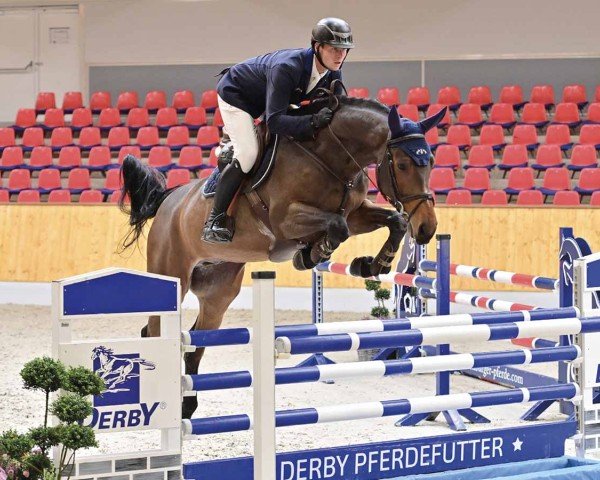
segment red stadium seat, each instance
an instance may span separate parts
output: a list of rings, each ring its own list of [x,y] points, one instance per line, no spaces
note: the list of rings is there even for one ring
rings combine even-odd
[[[179,123],[176,109],[171,107],[164,107],[159,109],[156,115],[155,124],[161,131],[165,131]]]
[[[484,168],[488,170],[492,170],[495,166],[494,156],[492,147],[488,145],[476,145],[471,147],[468,154],[468,161],[466,165],[464,165],[464,169],[475,168]]]
[[[59,156],[57,164],[58,169],[62,171],[66,171],[75,168],[81,167],[81,156],[80,149],[76,146],[68,146],[62,148],[59,153]]]
[[[74,144],[72,132],[71,128],[67,127],[58,127],[53,130],[51,135],[50,144],[53,151],[57,151],[61,150],[64,146],[70,146]]]
[[[98,126],[103,130],[108,130],[113,127],[121,126],[122,124],[120,112],[117,108],[108,107],[101,110],[98,121]]]
[[[554,205],[565,206],[579,206],[581,202],[580,201],[580,197],[578,193],[574,191],[559,191],[554,194],[553,203]]]
[[[577,186],[576,185],[575,190],[581,194],[585,194],[586,195],[591,194],[596,191],[600,190],[600,168],[584,168],[581,172]]]
[[[501,150],[506,144],[504,137],[504,131],[501,125],[485,125],[481,128],[479,145],[487,145],[491,146],[495,150]]]
[[[4,128],[0,128],[0,153],[5,147],[15,146],[16,144],[15,132],[13,128],[8,127]]]
[[[62,188],[61,181],[60,172],[57,170],[52,168],[48,168],[40,171],[38,179],[38,185],[37,189],[43,194],[49,193],[50,191],[55,190]]]
[[[173,150],[179,150],[190,143],[189,134],[189,129],[185,126],[174,126],[169,129],[166,140],[166,144]]]
[[[169,171],[167,175],[167,188],[174,188],[181,185],[184,185],[190,182],[190,172],[186,169],[177,168]]]
[[[16,193],[22,190],[31,189],[31,176],[29,170],[25,169],[16,169],[11,171],[10,170],[8,181],[8,189],[11,194]]]
[[[20,131],[26,128],[32,127],[36,125],[36,117],[37,117],[35,109],[22,108],[17,111],[14,126]]]
[[[499,99],[500,103],[506,103],[512,105],[514,109],[519,109],[525,104],[523,90],[520,85],[506,85],[501,88]]]
[[[600,191],[598,191],[593,193],[592,194],[590,200],[590,206],[592,206],[596,207],[596,206],[600,207]],[[1,190],[0,193],[2,193]]]
[[[206,111],[203,107],[191,107],[186,110],[184,117],[183,124],[189,128],[194,130],[206,125],[207,124]]]
[[[417,106],[419,110],[426,110],[430,103],[430,90],[426,87],[413,87],[408,90],[406,103]]]
[[[95,146],[90,151],[89,156],[87,164],[87,168],[91,171],[105,171],[111,168],[111,154],[110,150],[108,146]]]
[[[84,168],[75,168],[69,172],[67,187],[71,193],[77,194],[87,190],[91,189],[91,183],[90,179],[89,170]]]
[[[446,194],[450,191],[456,188],[454,173],[453,169],[449,168],[438,168],[431,171],[429,183],[429,187],[433,192],[437,193]]]
[[[594,100],[592,101],[596,102],[600,102],[600,85],[597,85],[595,89]]]
[[[71,128],[76,131],[78,131],[85,127],[92,126],[93,124],[92,110],[88,108],[77,108],[73,113],[71,119]]]
[[[69,191],[64,189],[57,189],[59,190],[54,190],[49,193],[48,200],[47,198],[48,203],[71,203],[71,195]]]
[[[112,100],[110,92],[106,91],[98,91],[92,93],[90,97],[90,108],[93,113],[98,113],[103,109],[112,107]]]
[[[508,197],[506,193],[502,190],[488,190],[483,193],[481,203],[483,205],[491,206],[506,205],[508,204]]]
[[[22,148],[14,146],[16,147],[7,147],[3,150],[2,155],[0,161],[0,172],[4,171],[8,171],[20,168],[24,168],[25,166]]]
[[[570,170],[575,171],[579,171],[585,168],[594,168],[598,166],[598,162],[596,154],[596,148],[592,145],[575,145],[571,153],[570,164],[566,166]]]
[[[544,204],[544,197],[541,191],[535,190],[526,190],[519,192],[517,199],[517,205],[526,206],[535,206]]]
[[[143,150],[150,150],[151,148],[160,144],[159,135],[157,127],[142,127],[138,132],[136,139],[136,144]]]
[[[515,113],[512,105],[508,103],[497,103],[492,105],[489,117],[488,123],[498,125],[504,128],[510,128],[516,124]]]
[[[451,110],[455,110],[459,108],[461,104],[461,97],[460,90],[455,86],[446,86],[438,89],[437,99],[436,103],[441,104],[448,106]]]
[[[172,107],[176,109],[178,113],[185,113],[186,109],[195,105],[195,101],[193,92],[189,90],[182,90],[174,93],[172,101]]]
[[[587,105],[587,96],[586,89],[585,85],[579,84],[572,85],[566,85],[563,89],[562,98],[562,102],[568,102],[577,104],[580,109],[586,105]]]
[[[513,144],[524,145],[526,146],[528,150],[535,150],[539,144],[537,133],[536,129],[534,125],[516,125],[513,131],[513,137],[512,142]]]
[[[455,170],[459,167],[461,163],[460,156],[460,152],[457,146],[453,145],[440,145],[437,149],[435,153],[435,159],[434,168],[442,168],[449,167]]]
[[[368,98],[370,97],[370,93],[367,87],[356,87],[354,88],[350,88],[348,91],[348,95],[349,97],[360,98]]]
[[[42,125],[44,128],[50,130],[57,127],[63,127],[65,124],[64,111],[61,109],[50,108],[45,111],[44,118]]]
[[[475,86],[471,87],[468,93],[468,103],[475,104],[479,105],[483,110],[488,110],[492,106],[493,102],[492,98],[492,94],[489,86]]]
[[[178,168],[184,168],[191,171],[196,171],[202,169],[203,163],[202,150],[195,146],[186,146],[181,149],[179,159],[177,165]]]
[[[517,167],[510,170],[508,177],[508,183],[507,188],[504,189],[506,193],[510,195],[517,194],[521,191],[526,190],[535,190],[534,174],[532,169],[528,167]]]
[[[215,168],[208,168],[210,169],[205,169],[201,170],[198,176],[199,179],[203,179],[207,178],[213,173],[214,169]]]
[[[79,199],[79,203],[88,204],[93,204],[102,203],[104,196],[101,191],[97,190],[86,190],[81,193]]]
[[[473,194],[481,194],[485,191],[491,189],[491,186],[489,172],[486,168],[471,168],[466,171],[463,186],[463,188],[470,190]]]
[[[595,149],[600,149],[600,125],[593,125],[583,125],[580,130],[579,143],[584,144],[594,145]]]
[[[600,103],[596,102],[590,104],[587,110],[587,118],[584,123],[589,123],[596,124],[600,123]]]
[[[214,112],[212,121],[212,125],[217,127],[219,128],[223,128],[224,124],[222,116],[219,108],[216,108]]]
[[[461,150],[467,150],[471,145],[471,139],[470,130],[467,125],[453,125],[448,128],[447,137],[447,141],[449,144],[456,145]]]
[[[130,133],[128,127],[122,126],[111,128],[108,135],[107,143],[110,150],[114,151],[118,151],[124,146],[130,144]]]
[[[163,91],[149,91],[145,97],[144,106],[148,111],[155,112],[160,109],[167,107],[167,102],[166,93]]]
[[[115,204],[121,201],[122,195],[120,190],[116,190],[111,193],[108,198],[108,202],[111,203]],[[130,201],[130,200],[128,196],[126,196],[124,203],[129,205]]]
[[[165,172],[169,170],[173,167],[170,148],[166,146],[155,146],[150,149],[148,160],[148,164],[153,167],[162,172]]]
[[[201,146],[202,149],[210,150],[213,147],[218,145],[220,140],[219,135],[219,131],[217,127],[211,126],[205,126],[198,129],[197,140],[197,144]]]
[[[126,122],[126,126],[131,128],[136,129],[142,128],[150,125],[150,121],[149,117],[148,110],[144,108],[132,108],[129,112],[127,116]]]
[[[38,127],[28,127],[23,132],[22,141],[21,145],[24,151],[29,151],[38,146],[44,146],[44,133],[42,128]]]
[[[82,93],[78,91],[71,91],[67,92],[63,95],[62,108],[66,113],[72,113],[75,109],[84,107]]]
[[[206,164],[209,166],[213,167],[217,167],[218,161],[217,154],[216,156],[216,151],[218,147],[214,147],[210,150],[209,157]]]
[[[554,124],[565,124],[572,128],[579,126],[581,123],[580,115],[578,107],[576,103],[560,103],[556,105],[556,108],[552,122]]]
[[[543,171],[547,170],[549,168],[559,168],[565,165],[560,147],[558,145],[550,144],[548,145],[541,145],[536,152],[536,160],[531,166],[534,170]]]
[[[462,124],[467,125],[472,128],[477,128],[481,126],[484,122],[480,105],[476,104],[465,103],[460,106],[458,110],[457,124]]]
[[[431,116],[437,113],[445,107],[445,105],[437,103],[435,104],[430,104],[427,109],[426,114],[427,117]],[[446,113],[440,122],[439,121],[438,127],[442,128],[446,128],[451,123],[450,110],[448,109]]]
[[[471,191],[467,190],[452,190],[448,192],[445,203],[448,205],[472,205],[472,195]]]
[[[570,176],[568,170],[564,168],[548,168],[544,175],[542,187],[539,189],[546,195],[554,195],[557,191],[564,190],[570,190],[571,188]]]
[[[552,85],[534,85],[531,91],[530,100],[531,103],[538,103],[542,104],[547,108],[551,107],[555,104],[555,100],[554,89]]]
[[[139,146],[135,145],[130,145],[126,146],[123,146],[119,151],[118,158],[117,158],[119,166],[123,163],[123,159],[128,155],[132,155],[137,158],[141,158],[141,150]]]
[[[39,92],[36,99],[35,106],[35,110],[38,112],[44,112],[48,109],[55,109],[56,105],[55,94],[52,92]]]
[[[399,114],[403,117],[407,118],[415,122],[419,122],[419,115],[418,106],[411,104],[403,104],[397,106],[397,110]]]
[[[429,145],[433,153],[435,151],[439,144],[439,132],[438,128],[432,128],[426,132],[425,135],[425,139],[426,141]]]
[[[546,134],[546,138],[545,143],[548,144],[557,145],[563,150],[569,150],[573,144],[571,140],[569,126],[567,125],[560,124],[556,125],[550,125],[547,129]]]
[[[200,105],[202,107],[208,112],[213,112],[218,106],[217,91],[213,89],[214,90],[207,90],[202,93]]]
[[[382,192],[378,192],[375,199],[375,203],[378,204],[387,204],[389,205],[388,201],[385,198],[381,193]],[[2,201],[0,198],[0,202]],[[1,194],[1,190],[0,192]]]
[[[118,97],[116,106],[120,111],[127,112],[132,109],[139,107],[139,101],[137,92],[133,91],[126,91],[120,93]]]
[[[86,151],[90,149],[95,146],[101,145],[101,135],[99,127],[86,127],[81,130],[79,137],[78,144],[81,149]]]
[[[40,203],[41,201],[40,196],[40,192],[36,190],[23,190],[18,193],[17,202],[18,203],[28,204],[33,203]]]
[[[521,119],[518,123],[523,124],[533,125],[538,128],[540,128],[548,124],[548,118],[546,109],[543,103],[527,103],[523,108]]]
[[[42,169],[53,166],[52,152],[50,147],[40,146],[33,149],[30,156],[29,163],[26,168],[32,171],[42,170]]]
[[[400,97],[399,90],[395,87],[383,87],[378,90],[376,99],[385,105],[392,106],[400,105]]]
[[[6,190],[0,190],[0,203],[9,203],[10,199],[10,196],[8,191]]]

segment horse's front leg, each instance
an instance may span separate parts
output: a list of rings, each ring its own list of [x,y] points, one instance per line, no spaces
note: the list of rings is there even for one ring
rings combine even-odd
[[[312,206],[299,202],[290,204],[280,225],[281,232],[286,239],[300,239],[318,236],[318,240],[298,251],[294,257],[293,262],[296,269],[301,270],[311,269],[319,263],[328,260],[335,249],[351,235],[345,219],[342,215],[324,211]]]
[[[357,257],[352,261],[350,269],[352,274],[365,278],[390,272],[393,260],[399,248],[402,239],[407,231],[408,225],[404,217],[394,210],[376,206],[370,200],[365,200],[358,209],[350,213],[347,222],[351,235],[356,235],[370,232],[383,227],[388,227],[390,233],[386,241],[376,257]]]

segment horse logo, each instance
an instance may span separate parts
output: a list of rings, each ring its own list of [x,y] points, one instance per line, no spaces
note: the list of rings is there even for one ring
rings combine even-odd
[[[145,370],[154,370],[156,367],[154,363],[133,354],[123,355],[115,355],[113,349],[103,346],[99,346],[93,349],[91,358],[94,363],[94,370],[106,384],[106,390],[103,394],[110,393],[129,392],[134,386],[130,380],[139,377],[139,366],[143,366]],[[139,386],[139,381],[135,383]]]

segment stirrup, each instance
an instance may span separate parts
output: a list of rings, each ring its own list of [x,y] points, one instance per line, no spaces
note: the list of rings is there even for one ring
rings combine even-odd
[[[235,231],[233,218],[227,216],[226,212],[224,212],[214,216],[210,215],[204,226],[202,238],[205,241],[209,243],[228,243],[232,241]]]

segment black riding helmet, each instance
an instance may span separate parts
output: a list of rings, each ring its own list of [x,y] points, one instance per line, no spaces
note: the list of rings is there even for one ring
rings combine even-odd
[[[354,48],[353,38],[351,29],[347,22],[338,18],[329,17],[320,20],[314,27],[312,31],[311,43],[314,47],[314,43],[328,44],[334,47],[350,49]]]

